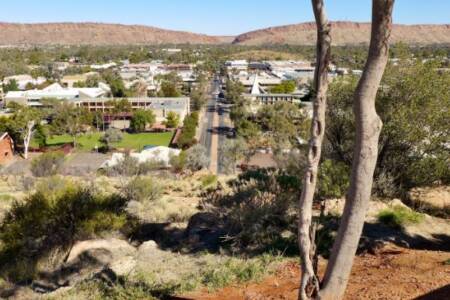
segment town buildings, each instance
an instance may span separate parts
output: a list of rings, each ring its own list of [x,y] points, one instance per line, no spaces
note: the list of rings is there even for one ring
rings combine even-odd
[[[71,101],[89,98],[99,98],[108,96],[110,92],[110,88],[105,84],[101,83],[98,88],[63,88],[59,83],[55,83],[41,90],[36,89],[25,91],[10,91],[3,97],[6,104],[10,102],[15,102],[22,105],[26,105],[34,107],[38,107],[43,105],[42,102],[43,99],[49,99],[66,100]]]

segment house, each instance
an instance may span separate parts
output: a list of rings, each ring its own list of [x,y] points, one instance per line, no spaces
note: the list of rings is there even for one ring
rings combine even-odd
[[[7,132],[0,132],[0,165],[5,163],[9,161],[13,158],[14,148],[14,143],[12,139]]]

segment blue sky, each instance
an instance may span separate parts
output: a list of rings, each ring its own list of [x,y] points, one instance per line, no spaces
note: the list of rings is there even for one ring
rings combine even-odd
[[[3,0],[0,4],[0,22],[23,22],[27,23],[42,22],[72,22],[87,21],[128,24],[139,24],[155,26],[168,29],[183,30],[201,33],[223,35],[232,35],[266,27],[304,22],[313,20],[310,0],[11,0],[7,1]],[[415,24],[419,23],[436,24],[450,23],[450,0],[396,0],[396,5],[394,11],[394,23]],[[369,21],[371,13],[371,0],[325,0],[330,20]]]

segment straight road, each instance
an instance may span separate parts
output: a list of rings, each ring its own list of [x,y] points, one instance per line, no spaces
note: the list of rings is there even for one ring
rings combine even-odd
[[[206,107],[206,111],[201,121],[200,119],[201,132],[200,139],[199,143],[207,149],[207,153],[210,159],[210,169],[212,173],[217,174],[218,158],[217,159],[218,144],[217,129],[219,122],[219,117],[217,113],[217,96],[219,92],[220,88],[220,84],[216,79],[211,82],[210,95]]]

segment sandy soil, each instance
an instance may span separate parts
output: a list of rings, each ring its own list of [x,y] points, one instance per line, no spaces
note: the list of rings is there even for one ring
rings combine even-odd
[[[345,299],[387,299],[391,300],[398,299],[450,299],[450,266],[442,263],[450,258],[450,252],[424,251],[405,249],[392,246],[388,246],[375,255],[367,254],[356,258]],[[285,265],[276,274],[259,283],[254,283],[242,286],[233,286],[211,293],[206,291],[184,296],[183,299],[209,300],[229,299],[244,300],[260,300],[264,299],[273,300],[277,299],[292,300],[297,299],[299,276],[298,264],[293,263]],[[322,273],[324,268],[324,261],[320,265]]]

